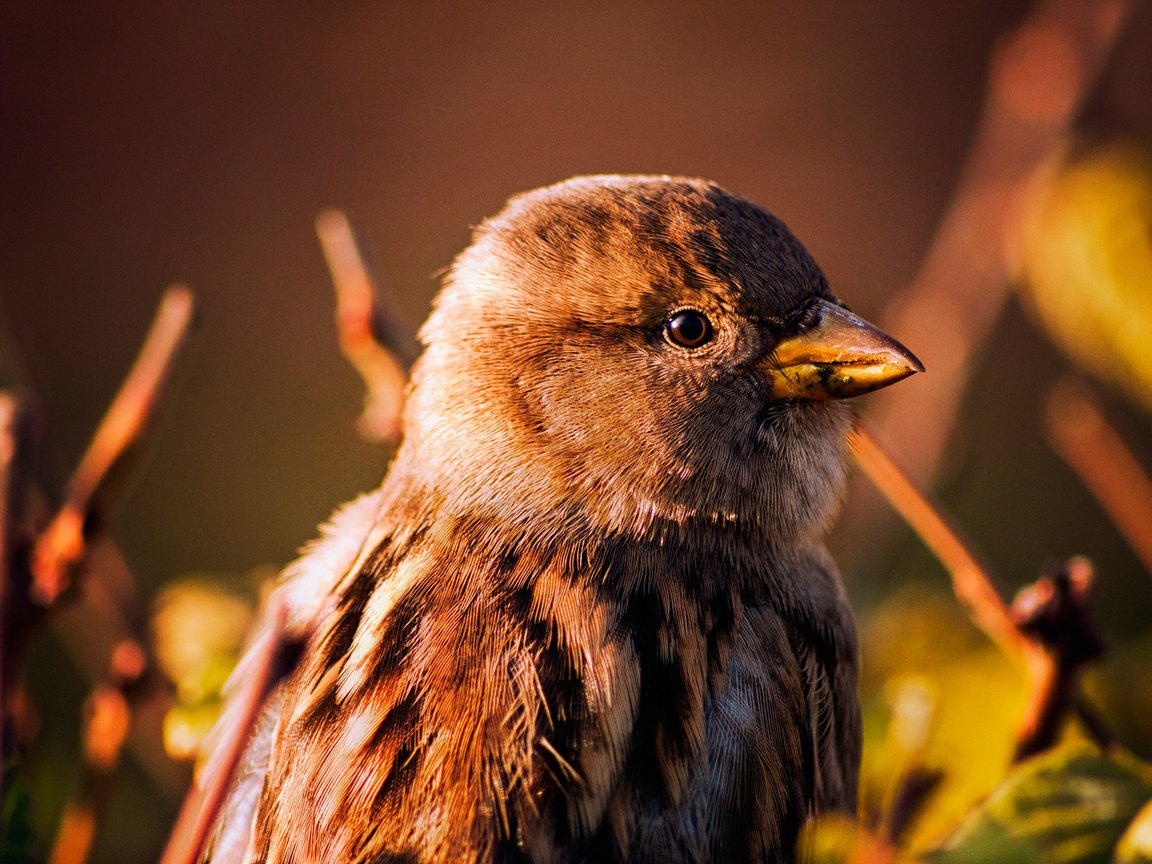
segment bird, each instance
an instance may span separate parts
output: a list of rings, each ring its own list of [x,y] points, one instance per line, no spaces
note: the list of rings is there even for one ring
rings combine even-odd
[[[707,180],[673,176],[606,175],[575,178],[519,195],[481,224],[447,272],[420,337],[423,346],[407,390],[402,438],[381,486],[339,510],[278,586],[292,625],[309,633],[293,672],[271,695],[257,721],[210,842],[212,864],[310,862],[418,864],[561,864],[790,861],[802,826],[816,814],[854,810],[861,749],[857,636],[845,589],[824,542],[843,495],[853,398],[924,370],[910,350],[845,307],[801,242],[769,211]]]

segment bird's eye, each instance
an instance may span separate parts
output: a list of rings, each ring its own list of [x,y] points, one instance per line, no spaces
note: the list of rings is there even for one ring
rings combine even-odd
[[[700,347],[712,339],[714,334],[712,325],[708,318],[698,311],[687,309],[675,313],[667,322],[665,332],[666,337],[669,341],[678,346],[691,349]]]

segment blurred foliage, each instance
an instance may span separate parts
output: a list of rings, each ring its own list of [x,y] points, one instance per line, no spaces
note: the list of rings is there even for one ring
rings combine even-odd
[[[1152,860],[1152,802],[1148,802],[1141,810],[1129,826],[1117,847],[1115,855],[1116,864],[1149,864]]]
[[[1152,778],[1147,767],[1126,758],[1110,758],[1081,747],[1068,750],[1058,750],[1033,758],[1014,769],[996,791],[971,813],[939,851],[926,857],[933,864],[1106,864],[1113,859],[1113,851],[1129,824],[1152,796]]]
[[[1121,740],[1144,756],[1152,755],[1152,637],[1152,629],[1130,640],[1115,645],[1101,665],[1089,669],[1085,677],[1085,691],[1100,707]]]
[[[0,864],[24,864],[33,860],[34,833],[31,823],[31,795],[27,785],[14,769],[14,763],[4,767],[4,794],[0,827]]]
[[[873,845],[870,837],[855,821],[843,816],[826,816],[808,823],[801,834],[799,858],[802,864],[842,864],[863,858],[867,859],[867,850]]]
[[[183,578],[165,587],[156,600],[152,623],[157,661],[163,673],[174,685],[177,701],[165,716],[163,733],[165,749],[172,758],[184,760],[195,758],[203,741],[219,717],[224,686],[238,660],[254,614],[254,604],[235,590],[236,580],[198,575]]]
[[[1036,314],[1056,343],[1079,365],[1152,410],[1152,356],[1147,349],[1152,320],[1152,153],[1132,143],[1112,143],[1087,149],[1060,166],[1048,166],[1036,179],[1027,201],[1021,248],[1022,288]]]
[[[1128,755],[1105,756],[1087,745],[1079,744],[1044,753],[1013,767],[996,789],[974,808],[940,846],[918,852],[907,842],[895,848],[859,824],[840,816],[817,819],[805,829],[799,858],[805,864],[896,864],[1103,864],[1138,864],[1152,860],[1152,769]]]
[[[865,736],[861,799],[862,822],[870,831],[836,820],[822,821],[806,834],[805,864],[876,860],[957,862],[1135,862],[1148,860],[1152,842],[1152,772],[1134,757],[1105,758],[1087,745],[1076,723],[1069,723],[1061,749],[1009,767],[1025,700],[1026,676],[994,648],[967,619],[950,594],[911,585],[891,595],[862,621],[863,685]],[[1147,746],[1150,688],[1145,637],[1139,638],[1092,675],[1085,690],[1100,699],[1106,715],[1128,741]],[[888,831],[902,782],[927,768],[944,778],[923,797],[922,810],[899,837],[899,848],[873,854],[877,833]]]
[[[1024,702],[1024,676],[969,622],[951,595],[911,586],[892,594],[862,625],[863,676],[861,685],[865,724],[865,738],[862,792],[865,803],[882,801],[904,762],[901,753],[911,749],[894,740],[889,730],[902,692],[912,685],[933,695],[934,711],[922,756],[924,763],[944,769],[945,777],[928,812],[916,824],[910,838],[913,848],[926,848],[950,830],[975,802],[996,785],[1011,757],[1015,731]]]

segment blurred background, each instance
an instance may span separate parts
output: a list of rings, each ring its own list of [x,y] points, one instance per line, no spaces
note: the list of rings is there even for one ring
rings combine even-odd
[[[1035,7],[1021,0],[810,2],[383,3],[197,3],[157,0],[94,4],[9,0],[0,9],[0,382],[30,391],[39,417],[38,481],[56,497],[136,352],[165,284],[182,279],[196,292],[198,327],[144,454],[107,514],[107,526],[150,602],[173,583],[204,588],[202,620],[241,630],[258,581],[290,560],[335,505],[379,483],[391,451],[355,435],[364,388],[337,348],[333,293],[312,222],[325,206],[346,209],[374,254],[377,273],[413,329],[425,316],[439,273],[510,194],[580,173],[681,173],[709,177],[778,213],[813,252],[839,295],[863,316],[885,323],[927,362],[928,373],[893,389],[888,401],[932,399],[952,343],[925,325],[894,325],[953,198],[989,111],[990,65]],[[1152,130],[1152,7],[1136,2],[1075,106],[1044,104],[1046,78],[1015,107],[1028,124],[1053,119],[1056,150],[1042,135],[1005,174],[1036,186],[1031,163],[1046,165],[1044,193],[1011,202],[1032,229],[967,250],[973,261],[1007,261],[987,279],[1030,287],[992,303],[940,459],[928,459],[938,491],[1011,592],[1051,561],[1083,553],[1098,567],[1098,619],[1112,649],[1089,686],[1127,746],[1152,757],[1152,577],[1049,443],[1043,423],[1049,387],[1077,368],[1095,375],[1106,414],[1146,467],[1152,465],[1148,364],[1110,354],[1109,327],[1148,330],[1151,177],[1144,147]],[[939,705],[933,757],[948,771],[953,812],[987,789],[1007,758],[1022,698],[1020,678],[958,611],[942,568],[867,490],[856,490],[832,543],[863,626],[870,755],[879,751],[893,692],[912,680]],[[80,706],[92,682],[51,632],[36,640],[28,671],[35,735],[24,764],[36,850],[46,849],[81,773]],[[130,747],[95,840],[93,861],[151,861],[163,843],[190,768],[161,769]],[[1075,281],[1064,228],[1103,246],[1123,242],[1119,266]],[[1073,171],[1049,160],[1056,153],[1088,172],[1082,184],[1056,185]],[[1086,228],[1069,215],[1095,208],[1099,217]],[[1040,40],[1035,50],[1050,60],[1062,43]],[[202,673],[217,687],[229,661]],[[1084,312],[1099,297],[1115,298],[1097,315]]]

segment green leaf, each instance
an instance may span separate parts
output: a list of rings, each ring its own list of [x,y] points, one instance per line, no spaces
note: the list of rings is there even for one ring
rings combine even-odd
[[[1080,747],[1043,754],[1016,767],[1007,778],[966,820],[941,848],[925,858],[933,864],[1109,864],[1118,841],[1137,812],[1152,796],[1152,780],[1145,767],[1132,760],[1108,758],[1091,749]]]

